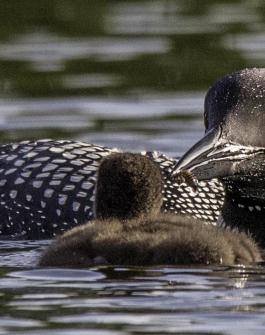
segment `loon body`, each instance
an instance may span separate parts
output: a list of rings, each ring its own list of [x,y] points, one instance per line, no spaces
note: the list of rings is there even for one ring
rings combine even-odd
[[[97,264],[141,265],[176,264],[223,264],[227,265],[244,264],[261,261],[261,256],[258,248],[254,241],[245,234],[226,228],[206,224],[200,220],[179,215],[161,213],[161,206],[163,202],[162,192],[164,180],[158,164],[147,157],[139,154],[125,153],[117,153],[105,158],[100,165],[98,175],[95,198],[95,210],[96,220],[72,229],[56,239],[40,259],[40,266],[89,266]]]
[[[208,92],[205,101],[205,118],[206,132],[204,137],[189,150],[175,166],[173,174],[183,170],[188,170],[200,180],[205,180],[217,177],[223,183],[225,190],[225,201],[222,210],[222,220],[227,226],[237,227],[242,230],[250,232],[261,245],[265,247],[265,68],[252,68],[233,73],[224,77],[213,85]]]
[[[93,219],[93,213],[94,195],[97,170],[102,158],[116,151],[105,147],[80,142],[68,141],[41,140],[34,142],[27,141],[0,146],[0,238],[44,239],[53,237],[73,227]],[[198,182],[196,193],[187,183],[177,183],[171,176],[172,169],[177,161],[155,152],[143,153],[159,165],[165,181],[163,189],[163,202],[162,211],[167,212],[180,213],[213,223],[217,221],[224,198],[223,186],[216,180]]]

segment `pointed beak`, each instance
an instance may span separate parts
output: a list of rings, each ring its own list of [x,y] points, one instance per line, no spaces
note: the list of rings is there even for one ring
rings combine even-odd
[[[223,131],[221,125],[219,127],[207,132],[205,136],[190,149],[185,154],[178,162],[173,169],[172,174],[174,176],[178,175],[181,171],[190,171],[194,177],[199,180],[206,180],[214,178],[221,178],[243,174],[246,175],[253,175],[253,167],[257,173],[259,163],[257,164],[258,161],[264,161],[265,155],[265,148],[248,146],[243,146],[236,143],[227,141],[223,135]]]

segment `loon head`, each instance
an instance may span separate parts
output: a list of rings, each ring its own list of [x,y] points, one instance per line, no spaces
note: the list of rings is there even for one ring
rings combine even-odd
[[[242,176],[257,176],[261,175],[264,169],[265,153],[265,68],[254,68],[250,69],[246,69],[227,75],[213,85],[209,90],[205,99],[205,110],[204,114],[205,128],[205,136],[190,149],[180,160],[175,167],[173,173],[176,174],[182,170],[187,170],[200,180],[217,177],[222,179],[228,177],[239,178]]]
[[[157,164],[149,158],[140,154],[126,153],[115,153],[105,158],[100,165],[98,172],[96,190],[95,203],[94,207],[95,215],[98,219],[104,219],[115,218],[120,220],[124,220],[149,215],[154,215],[159,213],[162,205],[163,200],[162,191],[163,187],[162,178],[158,164]]]

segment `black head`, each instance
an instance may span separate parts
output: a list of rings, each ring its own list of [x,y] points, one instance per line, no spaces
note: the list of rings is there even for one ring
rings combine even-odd
[[[95,213],[96,217],[101,219],[116,218],[123,220],[146,215],[156,214],[160,212],[163,199],[162,194],[163,184],[159,166],[148,158],[139,154],[125,153],[115,153],[105,158],[102,162],[99,168],[96,190],[95,209]]]
[[[210,131],[222,127],[222,135],[227,141],[231,141],[242,145],[261,146],[265,146],[265,68],[253,68],[243,70],[226,76],[214,84],[208,91],[205,98],[205,110],[204,115],[206,134]]]
[[[263,163],[265,155],[265,112],[265,69],[252,68],[254,69],[246,69],[226,76],[214,84],[209,90],[205,99],[205,125],[206,129],[205,136],[188,151],[176,165],[174,174],[183,169],[189,170],[199,179],[210,179],[216,177],[220,178],[229,176],[258,175],[263,172],[264,168]]]

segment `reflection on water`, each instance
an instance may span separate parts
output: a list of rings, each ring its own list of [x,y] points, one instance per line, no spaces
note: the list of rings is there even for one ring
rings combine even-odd
[[[105,128],[105,118],[126,120],[134,118],[135,124],[140,118],[147,117],[139,123],[150,129],[149,122],[154,115],[165,124],[165,117],[170,115],[171,121],[177,115],[177,123],[181,116],[184,121],[192,115],[200,116],[203,108],[202,100],[205,90],[217,78],[228,72],[250,65],[262,65],[264,57],[264,2],[260,0],[250,1],[213,1],[207,0],[199,3],[195,0],[187,1],[97,1],[96,7],[93,1],[78,0],[74,2],[49,0],[28,1],[26,5],[17,0],[11,2],[2,1],[0,5],[0,102],[0,134],[2,141],[42,137],[72,137],[86,139],[87,134],[101,134],[109,130]],[[112,144],[119,145],[128,136],[135,139],[134,143],[128,143],[129,149],[143,147],[155,149],[145,138],[161,137],[158,127],[142,139],[137,129],[132,130],[119,128],[119,140]],[[176,128],[174,139],[168,138],[167,144],[156,148],[177,155],[183,152],[189,145],[180,145],[175,149],[175,143],[182,142],[182,136]],[[107,144],[103,136],[100,143]],[[197,131],[203,129],[202,122]],[[192,141],[198,138],[191,135]]]
[[[0,8],[0,142],[42,138],[70,138],[133,150],[158,150],[173,156],[179,156],[199,138],[203,131],[202,113],[205,90],[217,79],[225,74],[247,66],[264,66],[265,52],[265,0],[246,1],[242,0],[160,0],[132,1],[52,0],[1,0]],[[65,334],[107,334],[213,334],[263,334],[265,329],[264,314],[264,265],[251,268],[176,268],[132,268],[106,267],[83,270],[57,269],[40,269],[36,267],[38,255],[51,242],[47,241],[0,241],[0,309],[0,334]]]
[[[0,319],[1,334],[8,334],[19,331],[19,334],[48,334],[51,328],[60,334],[83,334],[84,330],[96,331],[100,334],[177,334],[188,333],[205,334],[209,332],[216,334],[249,334],[250,330],[257,334],[264,334],[264,285],[265,272],[263,266],[249,267],[192,267],[149,267],[145,268],[127,267],[96,267],[88,269],[51,269],[34,267],[41,248],[49,244],[46,240],[39,245],[35,242],[1,242],[2,254],[9,255],[9,263],[5,258],[1,258],[2,273],[0,283],[0,297],[2,304],[2,313]],[[31,263],[22,264],[29,256]],[[13,257],[16,251],[17,257]]]
[[[191,94],[187,93],[165,94],[155,94],[143,95],[136,100],[132,98],[116,97],[79,97],[26,99],[16,99],[16,101],[0,101],[0,130],[6,133],[12,131],[19,139],[25,136],[32,138],[48,137],[57,133],[70,136],[84,141],[133,150],[159,150],[174,156],[178,156],[182,153],[201,136],[203,125],[201,119],[201,112],[203,104],[203,96],[201,92]]]
[[[235,37],[236,36],[227,36],[224,40],[224,45],[231,49],[236,48],[234,49],[240,50],[241,54],[249,60],[251,66],[257,66],[257,63],[261,67],[265,67],[265,61],[264,57],[265,51],[265,32],[262,31],[257,33],[239,34]]]

